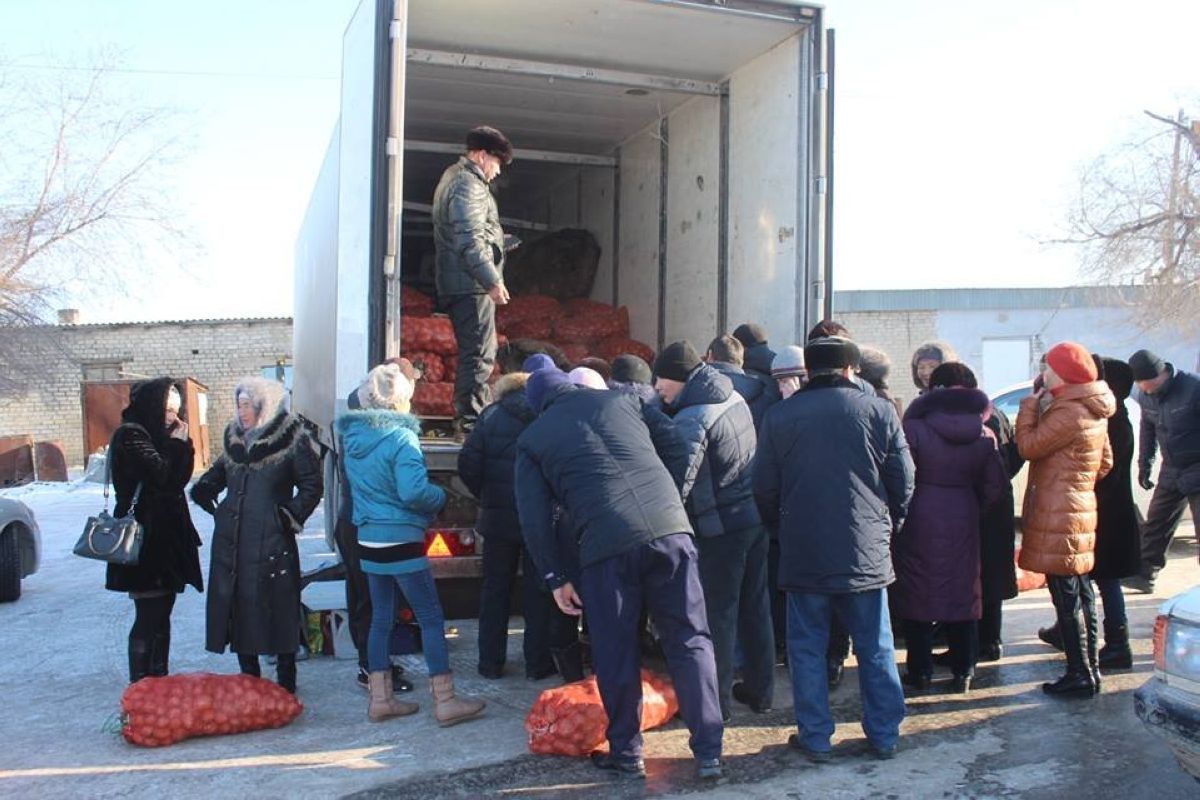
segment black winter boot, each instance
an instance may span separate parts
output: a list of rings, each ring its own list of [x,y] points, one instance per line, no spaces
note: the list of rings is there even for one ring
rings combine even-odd
[[[1052,683],[1043,683],[1042,688],[1047,695],[1069,698],[1085,698],[1095,696],[1096,690],[1093,675],[1087,660],[1087,634],[1077,617],[1067,618],[1060,616],[1059,627],[1062,634],[1067,662],[1067,671],[1060,679]]]
[[[1039,628],[1038,633],[1038,638],[1048,645],[1061,652],[1064,650],[1062,635],[1057,620],[1052,626],[1045,628]]]
[[[277,684],[294,695],[296,693],[297,679],[296,660],[294,652],[287,654],[279,654],[277,658]]]
[[[239,654],[237,656],[241,673],[257,677],[261,677],[261,667],[257,655],[245,655]]]
[[[151,643],[151,649],[149,665],[149,674],[158,677],[169,675],[169,658],[171,634],[169,624],[153,636]]]
[[[558,672],[564,683],[571,683],[583,680],[585,676],[584,671],[582,645],[577,641],[563,648],[551,648],[551,655]]]
[[[1105,671],[1114,670],[1127,670],[1132,669],[1133,665],[1132,651],[1129,645],[1128,629],[1127,625],[1110,625],[1105,619],[1105,644],[1099,651],[1098,659],[1100,668]]]
[[[135,683],[151,674],[150,668],[151,660],[151,648],[150,643],[142,639],[130,636],[128,646],[129,679],[131,684]]]
[[[1094,604],[1090,608],[1084,603],[1084,626],[1086,637],[1086,654],[1088,667],[1093,680],[1096,695],[1101,691],[1101,672],[1099,667],[1098,652],[1099,628],[1096,610]]]

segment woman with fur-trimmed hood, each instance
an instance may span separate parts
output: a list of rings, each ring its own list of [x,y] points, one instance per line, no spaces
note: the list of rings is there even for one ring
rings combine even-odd
[[[276,655],[278,684],[294,693],[296,689],[296,652],[300,644],[300,567],[296,537],[322,497],[323,483],[319,457],[301,419],[288,411],[283,385],[258,376],[243,379],[235,389],[236,414],[224,433],[224,454],[194,485],[191,499],[215,517],[207,606],[207,650],[221,654],[227,646],[237,654],[242,673],[260,675],[259,655]]]
[[[923,393],[929,390],[930,384],[930,378],[934,370],[943,363],[954,362],[958,361],[957,354],[950,345],[940,341],[932,341],[921,344],[914,352],[911,361],[911,371],[914,385]]]

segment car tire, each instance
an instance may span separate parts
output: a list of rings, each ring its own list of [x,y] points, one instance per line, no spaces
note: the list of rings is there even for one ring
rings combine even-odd
[[[18,533],[15,527],[11,526],[0,533],[0,602],[12,602],[19,599],[21,591],[21,563]]]

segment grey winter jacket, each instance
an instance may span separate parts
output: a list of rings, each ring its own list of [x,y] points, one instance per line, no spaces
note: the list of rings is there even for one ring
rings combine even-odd
[[[504,236],[499,219],[497,204],[479,168],[465,157],[460,157],[459,161],[445,170],[434,193],[433,206],[434,237],[436,252],[436,284],[439,297],[444,298],[485,293],[502,280],[504,261]]]
[[[750,409],[729,378],[711,366],[700,366],[691,376],[674,403],[664,406],[664,412],[673,418],[689,450],[689,472],[696,475],[685,506],[697,537],[712,537],[760,526],[761,520],[753,496],[751,467],[756,447],[756,432]]]
[[[1171,376],[1158,392],[1150,395],[1140,391],[1134,396],[1141,408],[1139,469],[1148,470],[1153,463],[1157,450],[1161,448],[1163,456],[1163,477],[1169,480],[1173,478],[1182,492],[1188,494],[1200,493],[1200,377],[1174,368],[1172,364],[1166,364]]]

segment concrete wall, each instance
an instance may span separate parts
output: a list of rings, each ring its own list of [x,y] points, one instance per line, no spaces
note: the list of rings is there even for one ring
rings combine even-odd
[[[233,390],[239,379],[292,357],[292,321],[288,319],[265,319],[94,325],[85,325],[39,330],[40,335],[56,335],[59,340],[61,357],[45,371],[50,377],[28,394],[0,399],[0,435],[31,434],[38,440],[60,441],[65,447],[69,464],[79,466],[84,462],[81,383],[86,365],[119,362],[129,377],[156,376],[191,377],[208,387],[210,447],[214,457],[221,452],[223,430],[234,413]]]
[[[938,338],[938,311],[888,311],[884,312],[869,312],[835,313],[835,318],[847,327],[855,340],[864,345],[870,345],[885,352],[891,358],[892,364],[889,382],[893,395],[902,400],[905,405],[916,396],[917,391],[911,379],[910,366],[911,355],[920,344]]]

